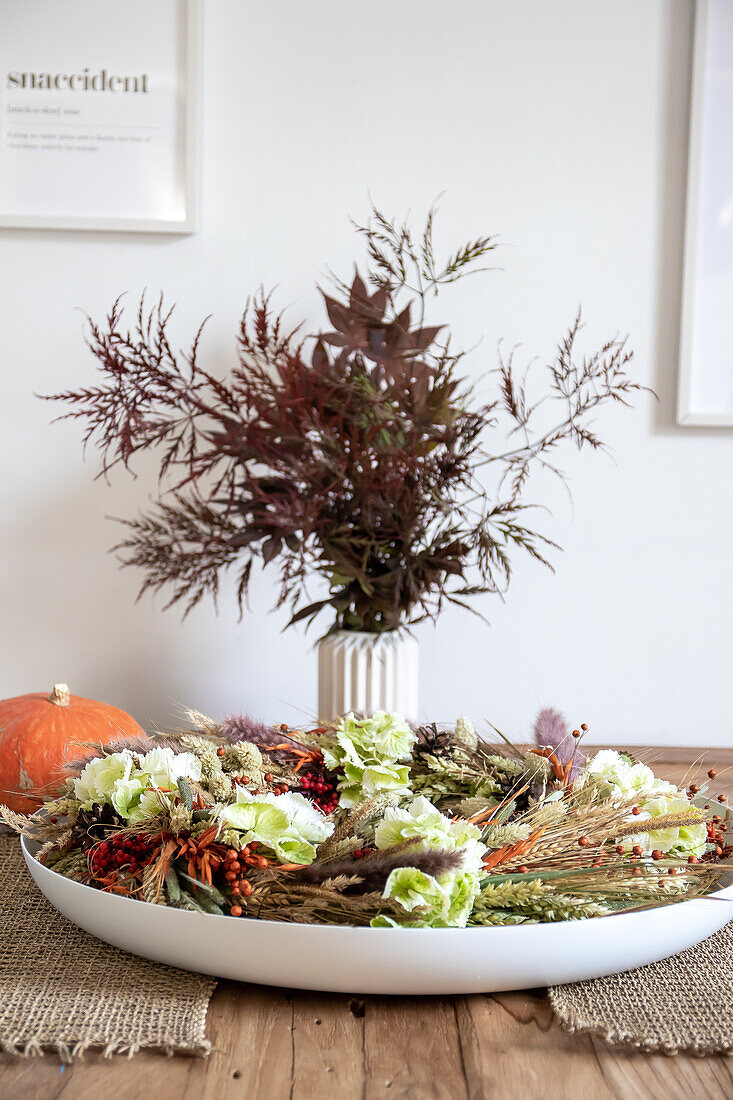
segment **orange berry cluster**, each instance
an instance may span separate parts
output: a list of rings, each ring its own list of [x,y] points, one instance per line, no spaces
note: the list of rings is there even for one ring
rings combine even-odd
[[[727,842],[727,824],[719,814],[715,814],[707,824],[708,842],[716,845],[715,854],[718,858],[730,854],[730,846]]]
[[[230,890],[233,904],[230,909],[231,916],[242,916],[242,907],[238,903],[238,899],[247,898],[252,894],[252,885],[247,878],[247,868],[251,867],[260,870],[266,869],[269,865],[268,859],[255,853],[259,845],[254,841],[239,850],[232,848],[228,848],[225,854],[222,869],[226,887]]]

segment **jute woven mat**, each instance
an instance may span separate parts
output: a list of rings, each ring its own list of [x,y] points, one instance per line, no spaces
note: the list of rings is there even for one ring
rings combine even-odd
[[[732,923],[697,946],[670,958],[629,972],[570,985],[550,987],[549,993],[552,1006],[566,1030],[597,1033],[609,1043],[630,1045],[649,1052],[708,1054],[718,1053],[733,1054],[733,927]]]
[[[38,890],[27,871],[17,837],[2,835],[0,839],[0,1051],[22,1056],[54,1050],[67,1062],[92,1047],[100,1048],[107,1057],[121,1052],[132,1056],[142,1049],[157,1048],[169,1053],[206,1055],[211,1048],[205,1034],[208,1004],[216,983],[212,978],[184,972],[130,955],[107,945],[75,927],[52,908]]]

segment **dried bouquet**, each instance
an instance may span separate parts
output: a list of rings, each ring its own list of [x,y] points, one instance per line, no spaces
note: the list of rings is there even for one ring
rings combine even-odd
[[[144,571],[143,591],[165,589],[189,611],[206,594],[217,595],[223,571],[236,568],[240,608],[256,561],[279,567],[279,605],[289,606],[292,623],[330,610],[331,628],[380,633],[436,616],[446,601],[462,604],[480,592],[504,592],[516,550],[545,563],[553,544],[534,527],[526,492],[533,469],[554,470],[563,444],[593,449],[603,446],[591,419],[603,404],[628,404],[640,387],[627,373],[632,354],[623,339],[611,338],[590,354],[578,350],[579,314],[547,363],[521,370],[509,353],[486,376],[486,393],[475,393],[460,370],[463,353],[453,348],[445,325],[427,319],[438,292],[482,267],[499,242],[483,236],[437,260],[432,211],[421,234],[374,211],[365,225],[356,227],[367,252],[362,272],[323,296],[329,331],[291,331],[263,293],[247,303],[238,333],[238,361],[223,378],[201,365],[199,332],[187,354],[174,352],[169,331],[171,312],[161,302],[149,311],[142,301],[132,330],[126,328],[119,299],[102,325],[90,320],[88,343],[103,376],[97,385],[55,395],[84,426],[84,440],[99,447],[103,473],[150,450],[158,456],[162,495],[150,511],[127,522],[128,534],[119,545],[123,562]],[[319,585],[315,601],[304,592],[309,578]]]
[[[493,746],[479,739],[471,722],[462,717],[453,729],[415,728],[387,712],[365,719],[349,714],[333,725],[304,731],[262,725],[240,715],[218,723],[191,711],[192,729],[98,748],[98,755],[66,779],[66,788],[29,819],[2,808],[2,820],[41,844],[36,857],[59,874],[96,888],[151,903],[203,913],[296,922],[403,927],[451,927],[516,924],[578,919],[667,904],[707,893],[720,876],[731,854],[723,811],[700,783],[682,789],[655,777],[649,766],[608,748],[587,759],[579,749],[582,730],[568,731],[555,711],[540,715],[535,747]]]

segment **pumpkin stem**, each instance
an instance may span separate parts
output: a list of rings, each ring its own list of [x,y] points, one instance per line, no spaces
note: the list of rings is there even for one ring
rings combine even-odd
[[[64,683],[54,684],[53,689],[47,700],[55,705],[62,707],[68,707],[70,704],[70,688]]]

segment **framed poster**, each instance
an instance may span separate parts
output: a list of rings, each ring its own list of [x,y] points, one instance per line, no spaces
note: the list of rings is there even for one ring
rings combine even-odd
[[[23,0],[0,0],[0,225],[26,228],[93,229],[192,233],[196,225],[200,18],[199,0]]]
[[[688,179],[678,402],[678,423],[691,426],[733,426],[733,0],[697,0],[694,49]]]

